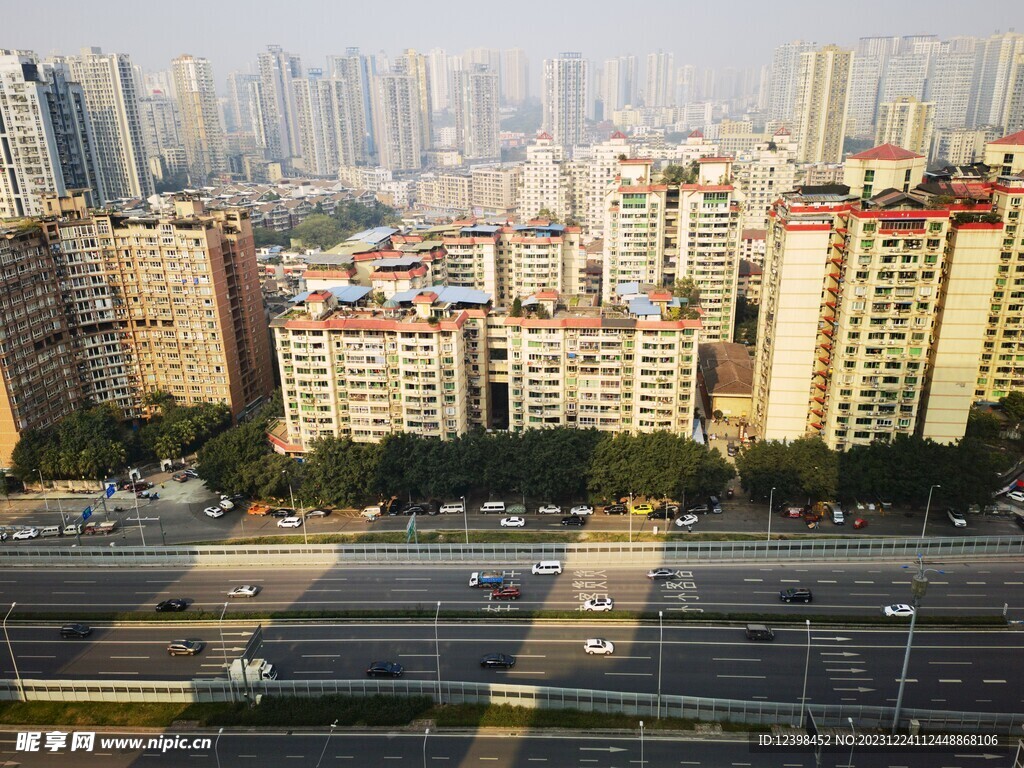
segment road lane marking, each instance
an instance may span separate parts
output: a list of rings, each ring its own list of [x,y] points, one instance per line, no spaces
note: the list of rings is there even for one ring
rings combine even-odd
[[[974,662],[966,661],[929,661],[928,663],[932,665],[972,665]]]
[[[800,583],[800,580],[796,579],[781,579],[780,581],[783,583]]]
[[[94,584],[97,582],[94,580],[65,580],[64,584]]]
[[[97,674],[106,675],[138,675],[140,672],[128,672],[124,671],[116,672],[105,672],[101,671]],[[26,672],[22,674],[27,674]]]
[[[838,580],[829,580],[819,579],[817,583],[822,584],[836,584]]]
[[[940,683],[963,684],[961,679],[939,679]]]
[[[984,585],[987,583],[984,581],[967,581],[966,584],[969,585]]]
[[[983,683],[988,684],[1005,684],[1007,681],[1003,679],[983,679]]]
[[[737,658],[717,657],[713,657],[712,661],[735,662],[759,662],[762,660],[759,658]]]
[[[763,582],[763,579],[744,578],[743,580],[744,582],[759,583]]]
[[[874,580],[855,580],[854,583],[857,584],[874,584]]]
[[[654,673],[650,672],[605,672],[604,674],[612,676],[653,676]]]
[[[127,660],[142,660],[149,659],[149,656],[111,656],[110,659]]]
[[[497,670],[498,674],[521,675],[543,675],[547,673],[543,671],[539,671],[511,670]]]
[[[1024,585],[1024,581],[1008,581],[1003,583],[1005,584],[1003,585],[1012,585],[1017,586]]]
[[[722,675],[720,674],[715,676],[721,678],[744,679],[766,679],[766,676],[762,675]]]

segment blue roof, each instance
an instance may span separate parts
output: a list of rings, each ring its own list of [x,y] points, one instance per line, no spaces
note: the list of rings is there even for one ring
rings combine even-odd
[[[639,317],[652,316],[660,317],[661,313],[659,308],[656,306],[646,297],[641,296],[633,299],[629,303],[629,312]]]
[[[372,289],[368,287],[358,286],[339,286],[326,289],[337,298],[340,303],[356,303],[370,293]],[[289,299],[291,303],[296,304],[304,302],[312,292],[308,291]]]
[[[399,230],[389,227],[375,227],[354,234],[347,238],[346,242],[359,241],[371,244],[378,244],[388,239]]]
[[[640,294],[640,284],[637,282],[630,282],[628,283],[618,283],[615,288],[616,295],[621,296],[632,294]]]
[[[405,303],[411,303],[414,298],[424,292],[433,292],[438,294],[438,303],[460,303],[486,305],[491,299],[491,295],[485,292],[463,287],[445,286],[433,286],[423,288],[404,291],[392,295],[386,305],[395,306]]]
[[[292,297],[289,301],[294,304],[300,303],[304,301],[309,296],[311,292],[308,291]]]
[[[566,226],[562,224],[553,223],[546,225],[517,225],[512,228],[516,231],[529,230],[563,232],[566,228]]]
[[[497,225],[475,225],[464,227],[460,230],[461,233],[480,232],[488,234],[493,234],[499,231],[501,227]]]

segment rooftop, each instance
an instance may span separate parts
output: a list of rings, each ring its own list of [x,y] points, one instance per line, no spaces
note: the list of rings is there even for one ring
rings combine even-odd
[[[851,156],[847,159],[862,160],[882,160],[893,161],[923,158],[923,156],[889,143],[887,143]]]

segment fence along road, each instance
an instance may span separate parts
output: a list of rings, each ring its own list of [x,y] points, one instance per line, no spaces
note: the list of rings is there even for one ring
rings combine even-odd
[[[38,546],[18,547],[6,546],[0,550],[0,567],[105,566],[215,567],[244,566],[257,562],[266,565],[335,565],[384,563],[403,564],[481,562],[497,565],[522,565],[546,559],[557,559],[570,566],[681,564],[778,560],[814,562],[830,561],[915,560],[919,554],[927,558],[980,558],[1024,556],[1024,535],[917,539],[911,538],[843,538],[758,542],[716,541],[627,543],[623,542],[559,544],[428,544],[272,545],[203,545],[199,546],[46,548]]]

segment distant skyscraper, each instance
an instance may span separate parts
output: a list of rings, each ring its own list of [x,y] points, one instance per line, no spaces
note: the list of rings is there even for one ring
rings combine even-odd
[[[622,109],[627,105],[634,105],[636,101],[636,61],[634,56],[623,56],[604,61],[600,95],[604,108],[604,119],[609,119],[612,111]]]
[[[325,82],[321,78],[322,71],[310,69],[306,77],[293,80],[297,123],[302,161],[302,168],[307,174],[323,176],[336,174],[338,166],[337,154],[333,147],[333,123],[327,101],[329,97]]]
[[[393,171],[419,170],[422,162],[421,155],[420,101],[418,88],[414,75],[389,73],[373,76],[373,122],[376,134],[376,141],[381,165]]]
[[[39,215],[43,209],[40,198],[42,192],[54,192],[63,196],[76,187],[91,189],[94,204],[101,204],[103,197],[95,157],[95,149],[83,91],[79,84],[68,82],[66,69],[61,64],[41,65],[33,53],[0,50],[0,145],[6,151],[0,152],[0,218]]]
[[[165,175],[184,174],[188,172],[186,155],[182,135],[180,116],[177,103],[167,95],[162,93],[155,93],[138,100],[138,106],[141,134],[148,167],[155,179],[163,179]]]
[[[228,90],[228,113],[231,131],[259,133],[255,125],[255,116],[258,112],[258,106],[254,106],[253,100],[259,98],[259,92],[253,87],[258,84],[260,79],[258,75],[239,72],[232,72],[227,78]]]
[[[968,127],[997,126],[1001,124],[1004,116],[1006,101],[1011,87],[1009,79],[1011,75],[1015,58],[1019,54],[1024,52],[1024,35],[1014,32],[993,35],[979,42],[976,51],[976,65],[972,91],[974,96],[969,107]]]
[[[800,55],[805,52],[814,51],[817,47],[817,43],[805,41],[795,41],[778,46],[774,52],[770,80],[769,111],[770,120],[788,122],[793,118],[796,98],[800,59]],[[702,93],[698,100],[704,97]]]
[[[303,77],[300,57],[284,52],[280,46],[267,46],[267,51],[259,54],[260,90],[264,145],[268,160],[283,160],[301,153],[297,128],[297,120],[292,80]]]
[[[97,165],[103,181],[104,197],[109,200],[124,197],[148,197],[154,193],[154,187],[142,141],[137,102],[138,97],[130,57],[125,54],[103,54],[100,48],[85,48],[79,56],[68,57],[71,78],[82,86],[95,137]]]
[[[433,110],[431,102],[430,80],[426,57],[418,53],[413,49],[407,49],[395,62],[393,66],[393,72],[407,74],[412,77],[416,90],[416,100],[419,112],[420,146],[423,151],[432,147],[432,126]]]
[[[455,110],[456,132],[463,155],[466,159],[500,159],[498,77],[496,73],[489,72],[486,66],[478,64],[453,74],[453,95]]]
[[[697,91],[697,67],[694,65],[684,65],[678,68],[676,75],[676,79],[675,104],[681,107],[700,100]]]
[[[675,72],[673,61],[673,54],[659,51],[647,55],[646,63],[644,97],[644,106],[651,107],[662,107],[671,106],[674,98]]]
[[[1019,53],[1014,58],[1009,79],[1009,89],[1002,123],[1004,127],[1003,131],[1006,135],[1024,130],[1024,53]]]
[[[567,149],[583,142],[586,132],[588,73],[587,62],[579,52],[560,53],[557,58],[544,60],[543,129],[551,135],[554,142]]]
[[[511,106],[520,106],[529,99],[529,63],[525,51],[519,48],[513,48],[503,51],[503,59],[501,85],[503,102]]]
[[[435,111],[442,112],[449,110],[451,106],[450,99],[451,75],[450,58],[444,49],[434,48],[426,54],[430,80],[430,87],[432,106]]]
[[[879,109],[875,145],[892,144],[914,153],[927,156],[930,150],[934,127],[935,104],[927,102],[922,103],[913,97],[900,97],[894,101],[880,104]]]
[[[207,183],[211,176],[223,175],[227,170],[224,130],[221,122],[212,67],[208,59],[186,55],[172,60],[172,69],[179,108],[182,118],[183,137],[190,177],[193,184]]]
[[[847,100],[851,71],[853,52],[830,45],[818,51],[801,53],[793,126],[798,142],[798,162],[816,162],[837,163],[841,161],[845,133]]]
[[[925,93],[925,100],[935,104],[935,128],[960,129],[967,125],[975,61],[974,38],[961,38],[956,41],[944,41],[945,49],[933,57]]]
[[[355,154],[353,163],[358,164],[368,164],[376,155],[375,132],[374,133],[370,75],[368,59],[360,53],[358,48],[348,48],[344,56],[328,56],[329,73],[332,78],[340,79],[344,84],[345,102]]]

